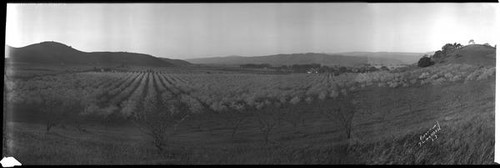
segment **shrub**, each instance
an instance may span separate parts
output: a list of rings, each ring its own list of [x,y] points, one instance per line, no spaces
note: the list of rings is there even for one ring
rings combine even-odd
[[[488,79],[489,77],[494,75],[495,73],[495,67],[491,68],[483,70],[483,73],[477,77],[477,80],[481,80]]]
[[[435,75],[432,75],[430,79],[438,79],[439,77],[439,75],[437,74],[433,74]]]
[[[308,103],[310,103],[314,100],[310,97],[308,97],[304,100]]]
[[[199,101],[195,99],[190,96],[183,94],[181,96],[181,102],[182,102],[188,105],[189,109],[192,113],[198,113],[202,112],[203,108],[203,106]]]
[[[476,70],[470,74],[464,79],[467,81],[471,81],[476,80],[477,77],[482,74],[481,69],[478,69]]]
[[[452,82],[455,82],[461,80],[461,76],[459,75],[457,75],[453,77],[449,80]]]
[[[435,85],[439,85],[443,84],[446,80],[445,78],[439,78],[437,79],[432,81],[432,84]]]
[[[291,105],[292,104],[296,104],[300,102],[301,101],[299,97],[296,96],[290,100]]]
[[[410,83],[413,84],[411,85],[416,84],[417,80],[418,79],[414,79],[410,80]]]
[[[344,96],[348,94],[346,89],[342,89],[341,92],[343,96],[344,94]]]
[[[398,87],[399,84],[396,82],[391,82],[393,81],[389,82],[389,87],[394,88]]]
[[[244,104],[241,103],[231,102],[229,106],[230,108],[237,111],[241,111],[245,110],[245,108]]]
[[[219,102],[214,102],[210,107],[212,110],[220,112],[220,111],[224,111],[227,110],[227,106],[224,105]]]
[[[321,94],[318,95],[318,99],[323,100],[326,98],[327,94],[327,93],[323,91],[319,93]]]
[[[430,75],[430,73],[429,72],[425,72],[421,74],[418,78],[420,79],[424,79],[429,77]]]
[[[450,79],[454,76],[452,74],[448,72],[447,74],[446,72],[445,76],[444,74],[445,78]]]
[[[339,93],[336,91],[334,90],[333,89],[329,95],[331,98],[335,98],[338,97]]]
[[[378,82],[378,87],[385,87],[386,86],[385,82],[380,82],[379,84]]]
[[[258,103],[255,103],[255,108],[259,110],[263,108],[264,107],[264,103],[260,102],[256,102]]]
[[[426,67],[430,66],[434,64],[435,63],[430,60],[432,59],[426,56],[423,56],[418,62],[418,67]]]
[[[421,85],[425,85],[426,84],[431,83],[432,79],[425,79],[421,81]]]

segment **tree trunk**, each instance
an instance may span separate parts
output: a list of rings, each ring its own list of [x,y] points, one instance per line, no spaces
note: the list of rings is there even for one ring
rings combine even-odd
[[[235,137],[234,136],[239,128],[241,124],[243,121],[241,120],[237,122],[235,126],[234,128],[233,126],[233,130],[231,136],[231,137]]]
[[[292,122],[292,124],[294,128],[294,130],[297,130],[298,122]]]
[[[266,131],[264,134],[264,139],[265,137],[264,141],[265,139],[265,144],[268,144],[269,140],[269,131]]]
[[[235,135],[237,131],[238,127],[237,125],[235,128],[234,127],[231,135],[232,138],[234,138]]]
[[[50,130],[55,124],[51,123],[47,123],[46,128],[46,132],[47,134]]]
[[[163,146],[163,142],[161,140],[157,139],[155,139],[154,142],[154,144],[156,148],[159,155],[162,155],[164,150]]]

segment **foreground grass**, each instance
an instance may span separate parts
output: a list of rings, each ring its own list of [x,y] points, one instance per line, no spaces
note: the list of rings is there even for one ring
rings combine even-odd
[[[8,122],[7,129],[7,141],[4,151],[13,156],[25,165],[36,164],[242,164],[493,164],[494,130],[494,89],[491,84],[493,80],[464,84],[460,83],[441,86],[426,86],[418,88],[368,88],[355,94],[364,102],[354,120],[353,138],[348,140],[344,138],[342,132],[335,123],[324,119],[317,111],[323,110],[319,104],[302,104],[290,108],[311,110],[306,117],[306,125],[297,128],[284,124],[274,131],[271,143],[265,144],[252,122],[243,125],[236,137],[231,137],[229,129],[220,124],[223,120],[198,120],[184,126],[179,134],[169,138],[168,149],[166,153],[158,153],[149,142],[151,141],[133,126],[116,126],[86,125],[87,132],[81,132],[70,127],[62,128],[58,127],[49,133],[45,133],[44,126],[36,123]],[[441,126],[437,140],[418,146],[419,136],[433,126],[437,120]],[[197,130],[189,127],[196,122],[202,122],[205,129]],[[417,102],[410,107],[403,103],[406,102]],[[318,103],[329,104],[327,101]]]
[[[374,143],[366,144],[356,143],[350,146],[350,154],[355,155],[360,164],[476,164],[493,164],[494,154],[494,125],[490,124],[494,122],[494,116],[493,111],[483,116],[476,116],[462,123],[452,124],[445,124],[441,125],[441,131],[437,133],[438,139],[434,141],[430,141],[422,146],[418,146],[419,141],[418,137],[426,132],[412,132],[402,137],[392,138],[388,138],[385,140]]]

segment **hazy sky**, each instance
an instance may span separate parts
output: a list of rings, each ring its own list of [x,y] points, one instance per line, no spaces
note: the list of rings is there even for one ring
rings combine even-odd
[[[286,53],[321,52],[327,53],[356,51],[425,52],[437,50],[446,43],[458,42],[464,44],[473,39],[478,43],[497,44],[499,35],[497,28],[497,4],[448,3],[442,4],[423,3],[419,4],[389,4],[345,3],[317,3],[277,4],[238,3],[234,4],[7,4],[7,16],[6,43],[11,46],[20,47],[44,41],[54,41],[61,42],[83,51],[123,51],[144,53],[156,56],[181,59],[202,57],[235,55],[252,56]]]

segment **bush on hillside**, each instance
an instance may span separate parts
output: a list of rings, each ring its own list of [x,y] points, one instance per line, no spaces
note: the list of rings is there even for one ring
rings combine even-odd
[[[485,69],[487,68],[483,69],[482,74],[477,77],[477,80],[483,80],[487,79],[491,76],[494,76],[495,74],[495,67],[487,69]]]
[[[423,56],[418,62],[418,66],[421,67],[426,67],[430,66],[434,64],[435,63],[430,60],[432,59],[426,56]]]
[[[433,85],[440,85],[444,83],[445,81],[446,83],[446,79],[442,78],[440,78],[432,80],[429,82]]]
[[[423,73],[417,78],[421,79],[425,79],[429,77],[430,75],[430,73],[429,72],[425,72]]]
[[[431,61],[438,63],[440,63],[444,61],[443,58],[450,56],[451,53],[457,49],[459,49],[463,47],[460,43],[456,43],[452,44],[450,43],[448,43],[444,45],[441,50],[436,51],[431,57],[432,58]],[[460,56],[455,55],[455,56],[460,57]]]
[[[459,43],[453,43],[455,44],[447,43],[449,44],[445,44],[442,48],[442,50],[445,55],[452,52],[453,51],[462,47],[464,47]]]

